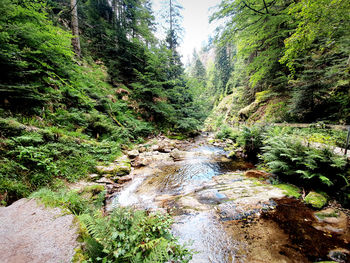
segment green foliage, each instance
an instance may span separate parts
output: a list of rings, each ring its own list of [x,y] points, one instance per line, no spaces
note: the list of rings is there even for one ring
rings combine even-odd
[[[12,107],[19,107],[15,104],[20,104],[22,109],[27,106],[37,105],[53,97],[58,93],[55,89],[55,84],[61,82],[61,77],[66,77],[72,65],[73,54],[70,48],[71,42],[71,37],[69,33],[53,25],[48,19],[44,4],[40,1],[27,2],[3,0],[0,5],[0,14],[1,12],[0,25],[1,30],[0,39],[0,58],[1,76],[0,91],[1,97],[6,98]]]
[[[103,141],[99,142],[87,136],[77,132],[67,132],[66,130],[55,127],[49,127],[44,129],[34,128],[20,124],[12,120],[8,120],[0,118],[2,127],[3,127],[0,142],[0,193],[5,195],[5,201],[10,203],[22,197],[26,196],[31,192],[44,186],[49,186],[54,182],[54,178],[62,178],[69,181],[75,181],[86,176],[92,170],[98,161],[112,161],[120,150],[119,143],[111,141]]]
[[[319,143],[324,144],[330,146],[337,146],[343,148],[345,148],[347,133],[346,131],[340,130],[330,129],[326,128],[314,127],[311,124],[309,128],[304,128],[288,127],[289,126],[282,127],[276,126],[272,128],[268,129],[268,133],[272,136],[280,135],[297,137],[298,138],[305,141],[310,144],[315,143]]]
[[[347,163],[344,157],[335,155],[328,149],[316,149],[305,146],[298,139],[279,136],[272,137],[267,138],[263,149],[262,159],[271,170],[274,173],[280,175],[290,181],[298,182],[303,181],[304,184],[309,187],[314,187],[317,185],[325,189],[330,189],[331,187],[344,189],[349,186],[347,172]]]
[[[214,95],[218,98],[232,92],[244,104],[237,107],[236,101],[232,101],[231,114],[244,121],[238,114],[240,110],[255,101],[261,102],[261,92],[267,92],[275,95],[267,100],[267,106],[261,105],[255,109],[250,120],[308,122],[322,120],[327,120],[336,123],[348,123],[350,119],[349,68],[349,38],[350,8],[349,1],[344,0],[296,1],[270,0],[262,1],[258,0],[246,1],[241,0],[227,1],[222,0],[217,9],[212,16],[210,20],[222,20],[225,25],[219,28],[215,44],[209,47],[219,51],[215,59],[222,62],[215,63],[216,68],[212,71],[214,76],[208,79],[208,84],[215,91]],[[228,64],[220,51],[229,50],[231,55]]]
[[[328,45],[331,45],[332,40],[342,44],[342,38],[345,38],[349,36],[348,29],[350,25],[350,17],[349,13],[350,9],[350,5],[348,1],[342,0],[331,0],[309,1],[304,0],[302,1],[292,3],[288,8],[288,12],[294,16],[297,21],[297,26],[295,32],[285,40],[286,46],[286,50],[284,56],[281,60],[283,62],[287,62],[287,65],[294,71],[295,61],[300,55],[305,53],[312,45],[315,41],[325,37],[327,38]]]
[[[169,261],[174,262],[188,262],[191,258],[189,252],[185,247],[178,245],[176,240],[169,231],[172,220],[168,215],[158,214],[148,214],[143,211],[137,211],[127,208],[117,208],[107,217],[103,217],[97,214],[93,215],[85,214],[79,217],[82,224],[88,235],[96,241],[94,248],[88,247],[88,253],[94,251],[90,260],[92,262],[165,262]]]
[[[82,257],[87,262],[151,262],[188,262],[191,258],[191,251],[184,246],[179,244],[170,231],[170,227],[173,221],[169,215],[160,213],[152,214],[139,210],[134,210],[130,208],[115,208],[109,216],[102,216],[100,211],[105,197],[105,191],[100,191],[99,187],[92,186],[81,190],[83,191],[69,191],[65,188],[55,192],[44,188],[32,194],[30,197],[38,199],[47,206],[52,207],[58,207],[77,216],[78,222],[80,225],[80,235],[85,245],[83,246]],[[88,191],[93,191],[97,195],[93,202],[84,194]]]
[[[80,215],[89,211],[90,206],[89,201],[81,197],[77,192],[73,191],[67,191],[66,189],[62,189],[57,192],[54,192],[46,188],[41,188],[38,192],[34,192],[29,198],[35,198],[39,199],[45,205],[49,207],[59,207],[67,210],[71,213],[75,215]]]
[[[233,129],[228,126],[229,125],[223,125],[219,128],[221,129],[216,133],[216,138],[221,139],[228,139],[233,137]]]
[[[300,191],[301,192],[299,188],[293,185],[289,184],[276,184],[275,186],[283,190],[284,190],[284,192],[287,196],[292,197],[299,198],[301,195]]]
[[[256,160],[257,156],[261,151],[261,149],[263,145],[263,134],[265,131],[265,127],[261,126],[252,126],[250,127],[244,126],[240,136],[237,139],[238,144],[243,147],[244,151],[247,156],[247,158],[252,160]]]

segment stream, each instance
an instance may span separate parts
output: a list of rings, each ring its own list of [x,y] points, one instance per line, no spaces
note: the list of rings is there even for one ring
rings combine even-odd
[[[284,191],[267,183],[268,179],[246,177],[243,171],[254,168],[253,164],[240,160],[231,160],[226,157],[227,153],[222,148],[209,145],[206,136],[200,136],[193,143],[175,146],[181,150],[173,160],[168,157],[172,154],[157,152],[148,155],[155,159],[148,165],[135,169],[132,173],[134,179],[123,188],[113,199],[107,207],[108,211],[117,206],[129,206],[150,211],[165,211],[175,216],[172,231],[182,244],[187,244],[192,250],[196,251],[191,262],[195,263],[268,262],[313,262],[325,260],[336,260],[336,262],[349,262],[348,252],[349,230],[347,223],[337,232],[332,234],[319,227],[324,226],[324,222],[317,221],[313,211],[298,200],[286,197]]]

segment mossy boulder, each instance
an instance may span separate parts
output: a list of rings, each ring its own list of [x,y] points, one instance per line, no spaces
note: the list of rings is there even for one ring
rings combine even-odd
[[[123,156],[115,160],[115,162],[110,164],[107,166],[96,166],[96,170],[98,174],[102,175],[106,175],[107,174],[113,176],[123,176],[129,174],[131,171],[131,167],[130,160],[127,158]]]
[[[97,199],[99,194],[104,191],[105,191],[105,186],[103,185],[97,184],[95,185],[89,185],[83,188],[80,192],[80,193],[83,197],[87,199],[91,199],[93,200]]]
[[[326,205],[328,201],[327,197],[323,194],[314,192],[311,192],[305,197],[304,202],[309,205],[310,205],[315,208],[320,209]]]

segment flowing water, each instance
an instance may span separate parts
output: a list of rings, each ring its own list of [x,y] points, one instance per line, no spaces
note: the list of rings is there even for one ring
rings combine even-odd
[[[288,233],[280,228],[275,219],[259,216],[275,210],[277,203],[271,199],[279,200],[285,196],[283,191],[259,180],[245,177],[242,172],[247,169],[254,168],[252,164],[242,161],[233,161],[226,158],[226,152],[221,148],[207,145],[203,138],[199,138],[191,147],[187,147],[185,153],[179,162],[158,161],[147,167],[134,170],[134,180],[121,191],[114,199],[108,209],[112,209],[116,206],[130,206],[150,210],[164,210],[174,215],[173,234],[179,238],[180,242],[188,244],[192,249],[196,251],[191,262],[200,263],[209,262],[218,263],[241,262],[309,262],[307,256],[298,251],[298,247],[293,244]]]

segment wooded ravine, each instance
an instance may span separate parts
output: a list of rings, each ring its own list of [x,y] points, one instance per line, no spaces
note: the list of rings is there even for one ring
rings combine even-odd
[[[349,226],[350,190],[350,0],[222,0],[210,14],[209,21],[220,25],[200,50],[194,50],[191,60],[184,65],[179,49],[182,43],[183,29],[181,24],[183,8],[177,0],[163,0],[162,24],[156,19],[151,0],[0,0],[0,215],[0,242],[8,254],[1,262],[19,262],[17,256],[22,253],[31,262],[57,262],[58,258],[47,252],[48,257],[21,251],[21,245],[9,247],[5,238],[21,239],[9,231],[15,207],[26,207],[23,198],[32,199],[71,215],[76,223],[78,240],[72,249],[60,248],[67,251],[68,262],[341,262],[350,262],[350,230]],[[19,218],[31,218],[18,208]]]

